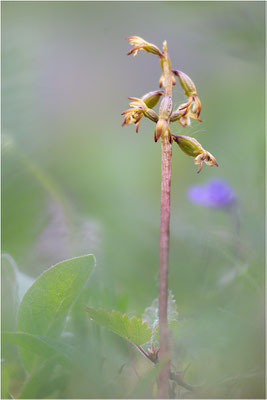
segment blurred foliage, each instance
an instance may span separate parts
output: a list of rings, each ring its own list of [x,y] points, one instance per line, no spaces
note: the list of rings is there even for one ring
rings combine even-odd
[[[92,320],[93,320],[100,325],[105,327],[120,336],[134,343],[134,344],[141,345],[151,340],[152,333],[152,329],[148,327],[147,323],[144,322],[139,318],[134,317],[130,318],[125,314],[114,311],[110,313],[105,310],[88,307],[87,306],[86,310]]]
[[[90,321],[83,305],[140,316],[157,296],[160,193],[160,145],[153,142],[153,131],[148,121],[142,121],[139,135],[135,134],[133,127],[120,128],[128,96],[140,96],[156,87],[161,70],[153,57],[142,53],[135,59],[125,56],[129,48],[124,38],[134,33],[160,46],[163,40],[167,40],[173,67],[186,71],[195,82],[202,104],[202,124],[194,123],[186,130],[216,157],[220,168],[204,168],[199,177],[191,160],[175,146],[173,154],[170,272],[170,286],[177,304],[179,322],[174,329],[174,368],[181,372],[190,364],[184,375],[185,381],[199,386],[199,396],[205,398],[264,398],[264,111],[264,2],[139,2],[135,3],[79,2],[3,2],[2,10],[2,250],[5,254],[2,263],[2,331],[15,332],[19,300],[33,281],[50,266],[66,259],[92,253],[96,255],[96,266],[84,291],[74,306],[64,328],[64,334],[74,350],[73,361],[67,370],[52,358],[40,363],[32,375],[27,375],[15,344],[2,339],[2,398],[43,398],[82,398],[149,398],[155,395],[154,383],[156,372],[149,362],[128,342]],[[188,186],[205,183],[211,177],[222,178],[230,183],[238,198],[240,230],[236,229],[235,215],[191,204],[186,197]],[[177,84],[174,90],[174,107],[185,99]],[[176,386],[174,392],[177,397],[194,396]],[[173,124],[173,134],[188,134],[177,125]]]

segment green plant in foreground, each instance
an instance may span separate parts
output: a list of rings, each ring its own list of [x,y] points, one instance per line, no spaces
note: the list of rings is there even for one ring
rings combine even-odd
[[[184,382],[183,373],[175,371],[171,358],[172,350],[171,330],[180,329],[182,324],[178,323],[178,314],[175,300],[168,288],[168,263],[169,249],[170,195],[172,148],[173,141],[188,155],[194,157],[200,173],[204,161],[209,166],[218,165],[216,159],[192,137],[171,134],[170,124],[177,121],[182,127],[188,126],[191,118],[200,121],[201,104],[194,83],[186,74],[176,70],[172,70],[167,51],[167,45],[164,41],[162,53],[156,46],[138,37],[130,37],[130,43],[135,47],[128,53],[136,55],[140,49],[159,56],[162,73],[159,84],[160,89],[146,94],[140,99],[132,96],[129,110],[125,110],[123,125],[134,123],[138,132],[142,117],[146,117],[156,124],[154,135],[155,143],[161,138],[162,157],[160,252],[159,295],[144,312],[142,318],[128,316],[117,311],[109,311],[92,307],[85,307],[90,319],[131,343],[154,365],[148,380],[150,385],[157,379],[159,398],[172,397],[170,381],[174,382],[188,391],[195,391],[196,387]],[[91,351],[79,346],[81,335],[86,336],[86,346],[90,347],[90,339],[94,346],[93,340],[79,331],[79,322],[85,317],[87,323],[84,307],[88,300],[88,282],[95,264],[94,255],[86,255],[60,262],[47,270],[29,287],[18,307],[16,330],[14,321],[6,327],[3,337],[3,348],[8,350],[8,343],[17,344],[26,377],[19,390],[11,390],[6,383],[3,397],[14,398],[52,398],[64,398],[75,368],[81,373],[81,365],[85,365],[88,376],[98,374],[101,368],[88,369],[87,355]],[[181,105],[173,112],[172,88],[176,83],[177,76],[188,99],[187,103]],[[11,274],[13,282],[16,275],[9,260],[5,272]],[[47,186],[52,194],[56,194],[48,180]],[[158,114],[153,108],[161,101]],[[72,328],[68,332],[68,322]],[[29,168],[35,172],[37,168]],[[93,393],[88,393],[90,398]]]
[[[209,166],[218,165],[215,157],[203,148],[200,143],[193,138],[186,136],[176,136],[171,133],[170,124],[177,121],[182,127],[190,126],[190,118],[200,121],[199,117],[201,110],[201,103],[195,85],[189,76],[178,70],[172,69],[170,60],[167,49],[167,42],[163,42],[163,51],[153,44],[147,42],[143,39],[137,36],[132,36],[127,39],[134,47],[128,54],[136,55],[141,50],[159,56],[162,73],[160,78],[159,85],[163,90],[148,93],[140,99],[131,97],[129,99],[134,101],[130,103],[131,108],[121,114],[125,115],[122,126],[133,123],[136,125],[136,132],[139,129],[140,121],[143,116],[151,120],[156,123],[154,134],[154,139],[156,143],[161,137],[162,159],[161,208],[160,243],[159,295],[159,331],[160,335],[159,358],[163,364],[160,370],[158,378],[158,398],[169,398],[169,380],[171,376],[171,351],[172,345],[170,331],[168,325],[168,265],[170,233],[169,234],[170,214],[171,163],[172,159],[172,145],[173,139],[187,155],[195,157],[195,164],[199,164],[198,174],[201,170],[204,162]],[[172,88],[176,83],[177,76],[188,100],[186,103],[182,104],[173,112]],[[153,109],[159,101],[162,96],[158,114]]]

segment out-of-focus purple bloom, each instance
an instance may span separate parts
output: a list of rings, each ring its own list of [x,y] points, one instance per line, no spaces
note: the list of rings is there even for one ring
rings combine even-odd
[[[225,181],[221,179],[211,179],[204,185],[195,185],[189,188],[188,193],[188,197],[191,202],[208,207],[215,208],[226,208],[232,206],[236,201],[236,195],[234,191],[230,185]]]

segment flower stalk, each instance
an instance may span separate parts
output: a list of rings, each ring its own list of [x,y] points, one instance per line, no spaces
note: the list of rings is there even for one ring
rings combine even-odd
[[[160,349],[159,356],[163,364],[158,377],[158,398],[168,398],[169,388],[169,382],[171,358],[171,339],[168,324],[168,317],[167,313],[168,301],[168,269],[169,261],[170,225],[170,204],[171,182],[172,147],[172,143],[168,136],[161,136],[161,149],[162,153],[161,164],[161,212],[160,235],[160,255],[159,278],[159,320],[160,342]],[[164,85],[166,96],[172,97],[172,77],[167,49],[167,43],[164,41],[164,56],[163,63]]]

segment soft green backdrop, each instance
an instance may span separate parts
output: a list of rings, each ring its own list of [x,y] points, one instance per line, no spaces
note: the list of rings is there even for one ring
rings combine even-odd
[[[69,257],[92,253],[96,255],[97,265],[90,282],[88,304],[140,316],[157,294],[159,225],[160,215],[160,145],[153,142],[154,125],[149,121],[142,120],[138,136],[133,126],[121,128],[121,112],[128,107],[128,96],[140,97],[146,92],[157,89],[160,70],[157,58],[142,52],[135,58],[125,56],[130,47],[124,39],[130,35],[138,35],[159,46],[166,38],[173,66],[187,73],[195,81],[202,104],[202,124],[193,121],[190,128],[185,129],[173,123],[173,133],[192,135],[217,158],[219,168],[204,168],[198,176],[192,159],[188,157],[175,145],[173,153],[170,270],[170,287],[175,296],[180,316],[193,322],[193,328],[177,341],[174,363],[181,368],[190,362],[191,366],[186,376],[190,383],[207,384],[205,397],[264,398],[264,68],[264,2],[3,2],[2,10],[2,252],[10,255],[21,272],[34,278],[51,265]],[[147,368],[147,362],[129,345],[103,330],[91,337],[84,326],[82,348],[89,355],[84,377],[75,372],[64,395],[73,398],[114,397],[130,397],[137,377],[130,366],[134,363],[139,368]],[[187,188],[192,185],[205,182],[212,177],[223,178],[231,184],[239,198],[241,227],[238,239],[233,219],[226,212],[207,209],[190,203],[187,198]],[[11,350],[10,360],[5,358],[7,375],[14,392],[19,391],[23,373]],[[107,369],[96,372],[93,359],[106,358]],[[174,90],[176,107],[185,99],[178,83]],[[128,363],[129,369],[121,376],[115,374],[123,363]],[[233,253],[235,240],[241,240],[240,254]],[[108,384],[113,379],[116,383],[111,394]],[[2,313],[8,306],[8,301],[2,301]],[[89,380],[90,373],[95,373],[94,384]],[[95,344],[101,338],[100,350]]]

